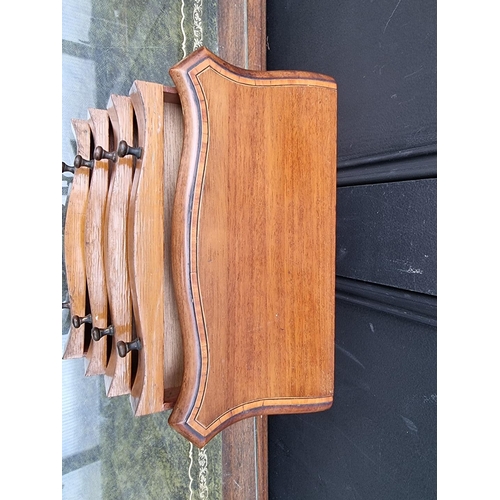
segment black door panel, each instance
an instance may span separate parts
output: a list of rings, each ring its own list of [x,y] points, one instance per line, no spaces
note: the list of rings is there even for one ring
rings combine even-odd
[[[267,0],[268,66],[270,70],[291,69],[321,72],[335,77],[338,85],[338,154],[335,396],[332,408],[324,413],[269,417],[269,483],[271,499],[302,500],[308,499],[430,500],[436,498],[436,423],[437,401],[436,364],[437,285],[436,270],[437,126],[436,93],[436,0],[403,1],[399,0],[366,1],[354,0]]]

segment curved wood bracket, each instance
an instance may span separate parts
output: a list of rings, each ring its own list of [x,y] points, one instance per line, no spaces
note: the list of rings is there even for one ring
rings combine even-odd
[[[255,415],[319,411],[330,407],[333,399],[334,353],[334,308],[337,92],[334,79],[323,75],[301,72],[262,72],[243,70],[230,65],[202,47],[170,70],[179,93],[184,114],[184,140],[172,221],[172,265],[184,345],[185,367],[183,384],[169,421],[174,428],[199,447],[204,446],[213,436],[233,422]]]

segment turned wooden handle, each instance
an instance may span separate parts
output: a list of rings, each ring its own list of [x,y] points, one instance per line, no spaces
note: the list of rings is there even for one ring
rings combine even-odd
[[[128,155],[132,155],[136,157],[138,159],[140,159],[142,155],[142,151],[143,151],[141,147],[133,147],[129,146],[127,142],[125,140],[121,140],[119,143],[117,150],[117,155],[120,157],[124,157]]]
[[[125,357],[130,351],[134,350],[138,350],[142,349],[142,344],[139,338],[137,338],[130,342],[126,342],[120,341],[117,343],[117,347],[118,353],[121,358]]]
[[[95,160],[100,161],[104,159],[111,160],[109,161],[116,162],[118,157],[118,156],[116,151],[112,152],[110,152],[106,151],[103,147],[99,146],[97,146],[94,151],[94,156]]]
[[[102,337],[107,336],[113,336],[114,334],[114,329],[113,325],[111,325],[104,329],[96,327],[92,327],[91,334],[94,341],[99,341]]]
[[[85,323],[92,324],[92,319],[91,314],[88,314],[84,317],[79,316],[75,314],[72,318],[72,323],[75,328],[79,328],[81,325]]]
[[[62,173],[69,172],[74,174],[75,172],[75,168],[76,168],[73,164],[73,166],[68,165],[64,162],[62,162]]]
[[[75,168],[79,168],[83,166],[89,168],[93,168],[94,166],[94,161],[92,160],[88,160],[84,159],[81,155],[76,155],[75,159],[74,160],[74,166]]]

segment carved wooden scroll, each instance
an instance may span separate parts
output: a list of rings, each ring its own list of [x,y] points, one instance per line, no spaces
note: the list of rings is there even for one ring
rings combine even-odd
[[[219,431],[237,420],[261,414],[312,412],[327,409],[333,402],[334,357],[334,310],[337,92],[333,78],[313,73],[247,71],[231,66],[202,47],[169,71],[180,94],[184,117],[184,141],[174,206],[172,233],[172,264],[184,344],[185,373],[179,396],[169,420],[174,428],[198,446],[203,446]]]
[[[108,192],[110,167],[109,160],[105,159],[98,160],[94,158],[94,163],[90,185],[85,228],[85,259],[88,291],[92,318],[92,326],[102,329],[108,328],[108,304],[104,263],[104,238],[106,201]],[[96,342],[91,339],[86,358],[86,376],[104,374],[107,362],[107,336]],[[110,130],[107,110],[89,109],[89,121],[95,144],[109,151],[110,145]]]
[[[85,253],[84,232],[87,207],[90,173],[90,169],[84,166],[74,169],[74,176],[68,202],[65,226],[64,246],[66,273],[69,297],[69,304],[71,317],[84,318],[87,313],[87,290],[85,264]],[[83,357],[88,346],[85,341],[85,323],[76,327],[72,320],[63,358],[67,359]],[[77,154],[86,159],[90,158],[91,132],[88,122],[84,120],[72,119],[72,126],[77,146]]]
[[[108,328],[112,326],[112,334],[107,340],[111,345],[108,363],[105,370],[105,380],[106,394],[111,397],[130,393],[132,372],[131,356],[119,357],[116,346],[119,341],[128,342],[132,341],[133,329],[132,303],[128,273],[126,246],[127,224],[128,209],[135,162],[135,158],[131,154],[121,157],[117,156],[112,176],[110,181],[105,216],[104,247],[104,253],[106,281],[110,314]],[[134,145],[134,116],[132,103],[129,97],[115,95],[111,95],[108,104],[108,113],[112,127],[115,140],[115,148],[122,139],[130,145]]]

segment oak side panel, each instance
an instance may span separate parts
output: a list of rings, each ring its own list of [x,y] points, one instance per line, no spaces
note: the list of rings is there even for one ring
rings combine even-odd
[[[117,353],[116,343],[119,341],[130,342],[132,338],[133,319],[132,314],[132,304],[128,272],[126,246],[127,223],[128,209],[134,169],[134,157],[129,155],[117,159],[110,182],[105,216],[104,251],[106,278],[111,323],[115,334],[106,340],[112,344],[104,378],[107,397],[111,397],[130,393],[131,383],[131,356],[119,357]],[[111,95],[108,104],[108,112],[113,130],[114,148],[116,148],[119,141],[124,140],[132,146],[134,141],[133,108],[130,98],[125,96]]]
[[[132,101],[137,122],[138,134],[138,145],[143,148],[142,156],[136,163],[129,206],[127,238],[127,255],[136,333],[142,344],[142,348],[138,352],[138,360],[137,371],[131,391],[131,403],[136,416],[158,412],[164,410],[164,385],[163,374],[164,352],[164,202],[163,170],[164,166],[164,149],[163,85],[141,81],[135,81],[129,93]]]
[[[75,169],[68,205],[65,226],[64,249],[66,270],[70,307],[70,317],[76,315],[83,318],[86,314],[86,297],[87,289],[85,263],[85,244],[84,233],[90,177],[90,171],[86,166]],[[63,359],[79,358],[85,356],[85,324],[76,329],[71,321]],[[72,126],[77,146],[77,153],[87,160],[90,156],[91,130],[87,120],[72,119]]]
[[[164,287],[165,295],[164,306],[165,325],[164,332],[164,385],[166,390],[165,401],[168,407],[172,406],[172,392],[177,395],[182,382],[184,359],[183,355],[182,340],[178,313],[175,298],[171,262],[171,235],[172,213],[184,132],[183,125],[182,109],[178,100],[178,95],[174,88],[164,88],[164,183],[164,275],[165,283]]]
[[[88,291],[92,321],[92,327],[104,328],[108,327],[108,304],[104,263],[104,237],[106,204],[109,181],[110,166],[108,160],[104,159],[99,161],[95,160],[90,184],[85,229],[85,260]],[[91,339],[85,361],[85,375],[90,376],[104,374],[107,362],[107,338],[105,337],[97,342]],[[110,133],[109,118],[106,110],[88,109],[89,122],[94,140],[94,144],[108,150]]]

